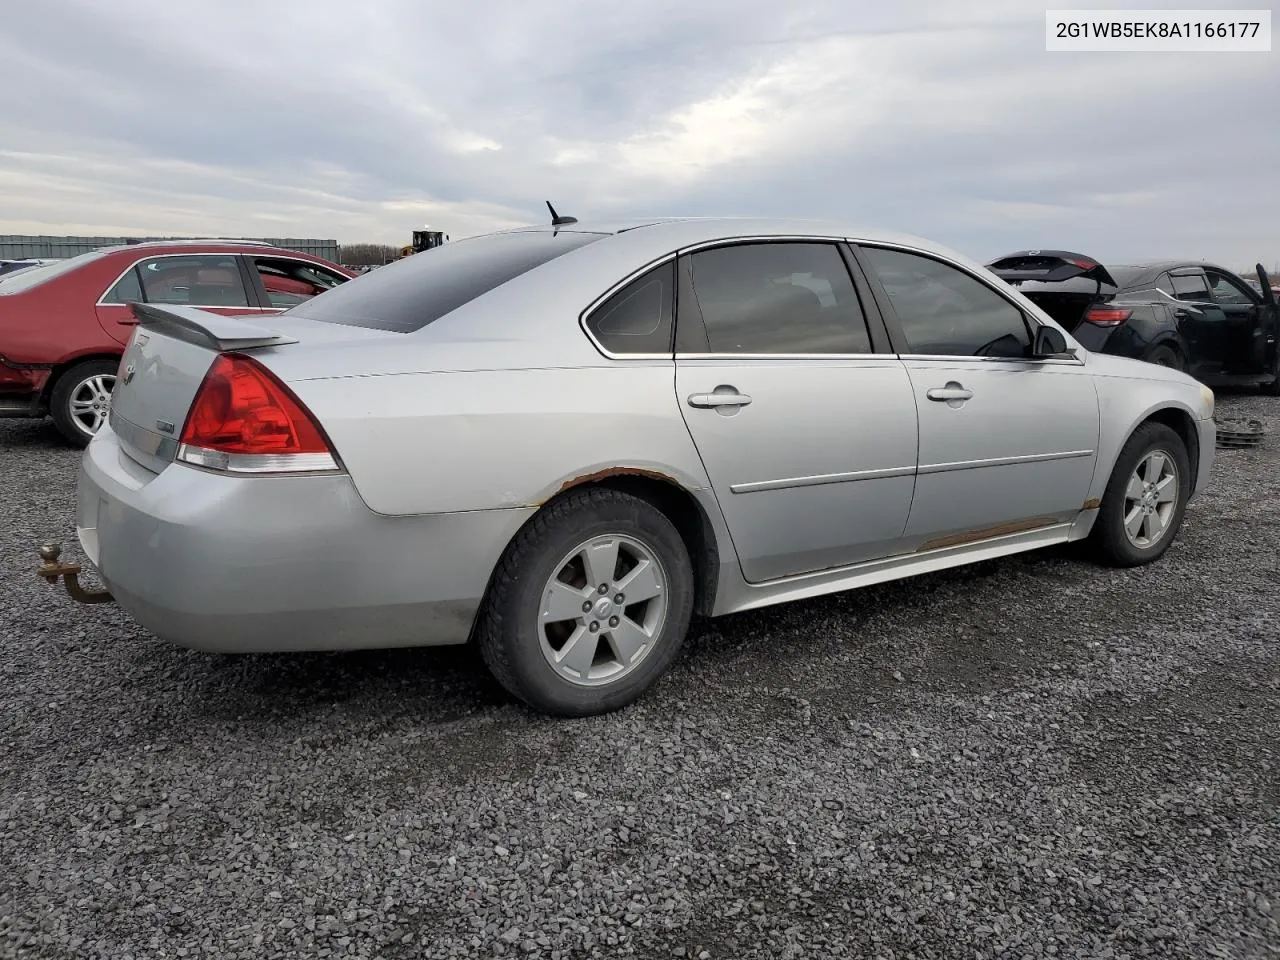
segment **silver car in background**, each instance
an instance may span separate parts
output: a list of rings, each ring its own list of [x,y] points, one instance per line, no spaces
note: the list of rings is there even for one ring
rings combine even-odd
[[[717,616],[1087,538],[1099,559],[1124,566],[1154,561],[1171,545],[1189,499],[1206,485],[1214,456],[1213,393],[1178,371],[1084,350],[1028,300],[976,263],[924,240],[813,221],[677,219],[615,225],[560,223],[459,240],[374,271],[271,318],[228,318],[189,308],[139,304],[108,421],[86,450],[79,484],[78,541],[116,601],[156,636],[187,647],[224,652],[321,650],[475,642],[505,688],[543,712],[574,716],[615,709],[639,697],[675,659],[693,613]]]

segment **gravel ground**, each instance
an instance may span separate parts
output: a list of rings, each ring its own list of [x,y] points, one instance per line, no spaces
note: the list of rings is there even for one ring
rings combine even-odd
[[[1275,433],[1260,451],[1221,451],[1217,474],[1162,563],[1125,573],[1099,570],[1063,552],[1027,556],[696,626],[685,656],[645,702],[607,718],[547,721],[506,700],[467,650],[234,658],[183,651],[158,643],[113,607],[78,607],[32,576],[35,542],[53,534],[72,544],[75,453],[62,447],[47,424],[0,422],[0,683],[0,957],[214,957],[1041,957],[1280,958],[1280,666],[1276,543],[1280,527],[1280,401],[1245,395],[1220,399],[1222,412],[1264,416]]]

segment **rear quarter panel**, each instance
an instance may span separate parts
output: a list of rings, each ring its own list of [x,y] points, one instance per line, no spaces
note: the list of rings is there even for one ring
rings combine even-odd
[[[661,476],[694,493],[709,491],[707,478],[676,404],[673,362],[659,360],[581,367],[440,372],[292,381],[291,386],[319,418],[366,504],[379,514],[400,515],[538,506],[564,488],[598,473],[629,471]]]

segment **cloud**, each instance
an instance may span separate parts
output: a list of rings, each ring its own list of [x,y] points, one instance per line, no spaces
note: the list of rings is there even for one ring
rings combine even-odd
[[[1047,54],[1042,10],[1011,0],[900,4],[734,0],[607,5],[581,0],[468,4],[375,0],[356,6],[334,0],[223,1],[198,8],[159,0],[47,0],[7,12],[0,42],[0,82],[10,95],[0,119],[0,232],[137,233],[281,233],[400,243],[424,221],[457,237],[543,219],[543,198],[583,219],[670,214],[778,214],[831,217],[923,233],[980,259],[1027,246],[1063,246],[1116,260],[1186,252],[1240,265],[1279,257],[1280,192],[1273,187],[1280,132],[1259,107],[1280,95],[1273,55]]]

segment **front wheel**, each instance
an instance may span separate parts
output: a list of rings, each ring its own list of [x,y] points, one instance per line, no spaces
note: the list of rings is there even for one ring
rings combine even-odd
[[[117,363],[109,360],[90,360],[70,368],[61,375],[55,384],[50,397],[50,413],[58,429],[69,442],[78,447],[85,447],[107,420],[116,379]]]
[[[1091,536],[1100,559],[1112,566],[1137,566],[1155,561],[1168,549],[1181,524],[1190,492],[1192,480],[1189,458],[1182,438],[1169,427],[1159,423],[1147,423],[1140,427],[1122,449],[1109,480]]]
[[[486,665],[504,688],[536,709],[560,716],[583,716],[613,711],[638,699],[670,666],[684,641],[693,607],[693,571],[687,548],[670,519],[646,501],[617,491],[595,488],[569,494],[534,518],[515,538],[498,565],[477,625],[477,640]]]

